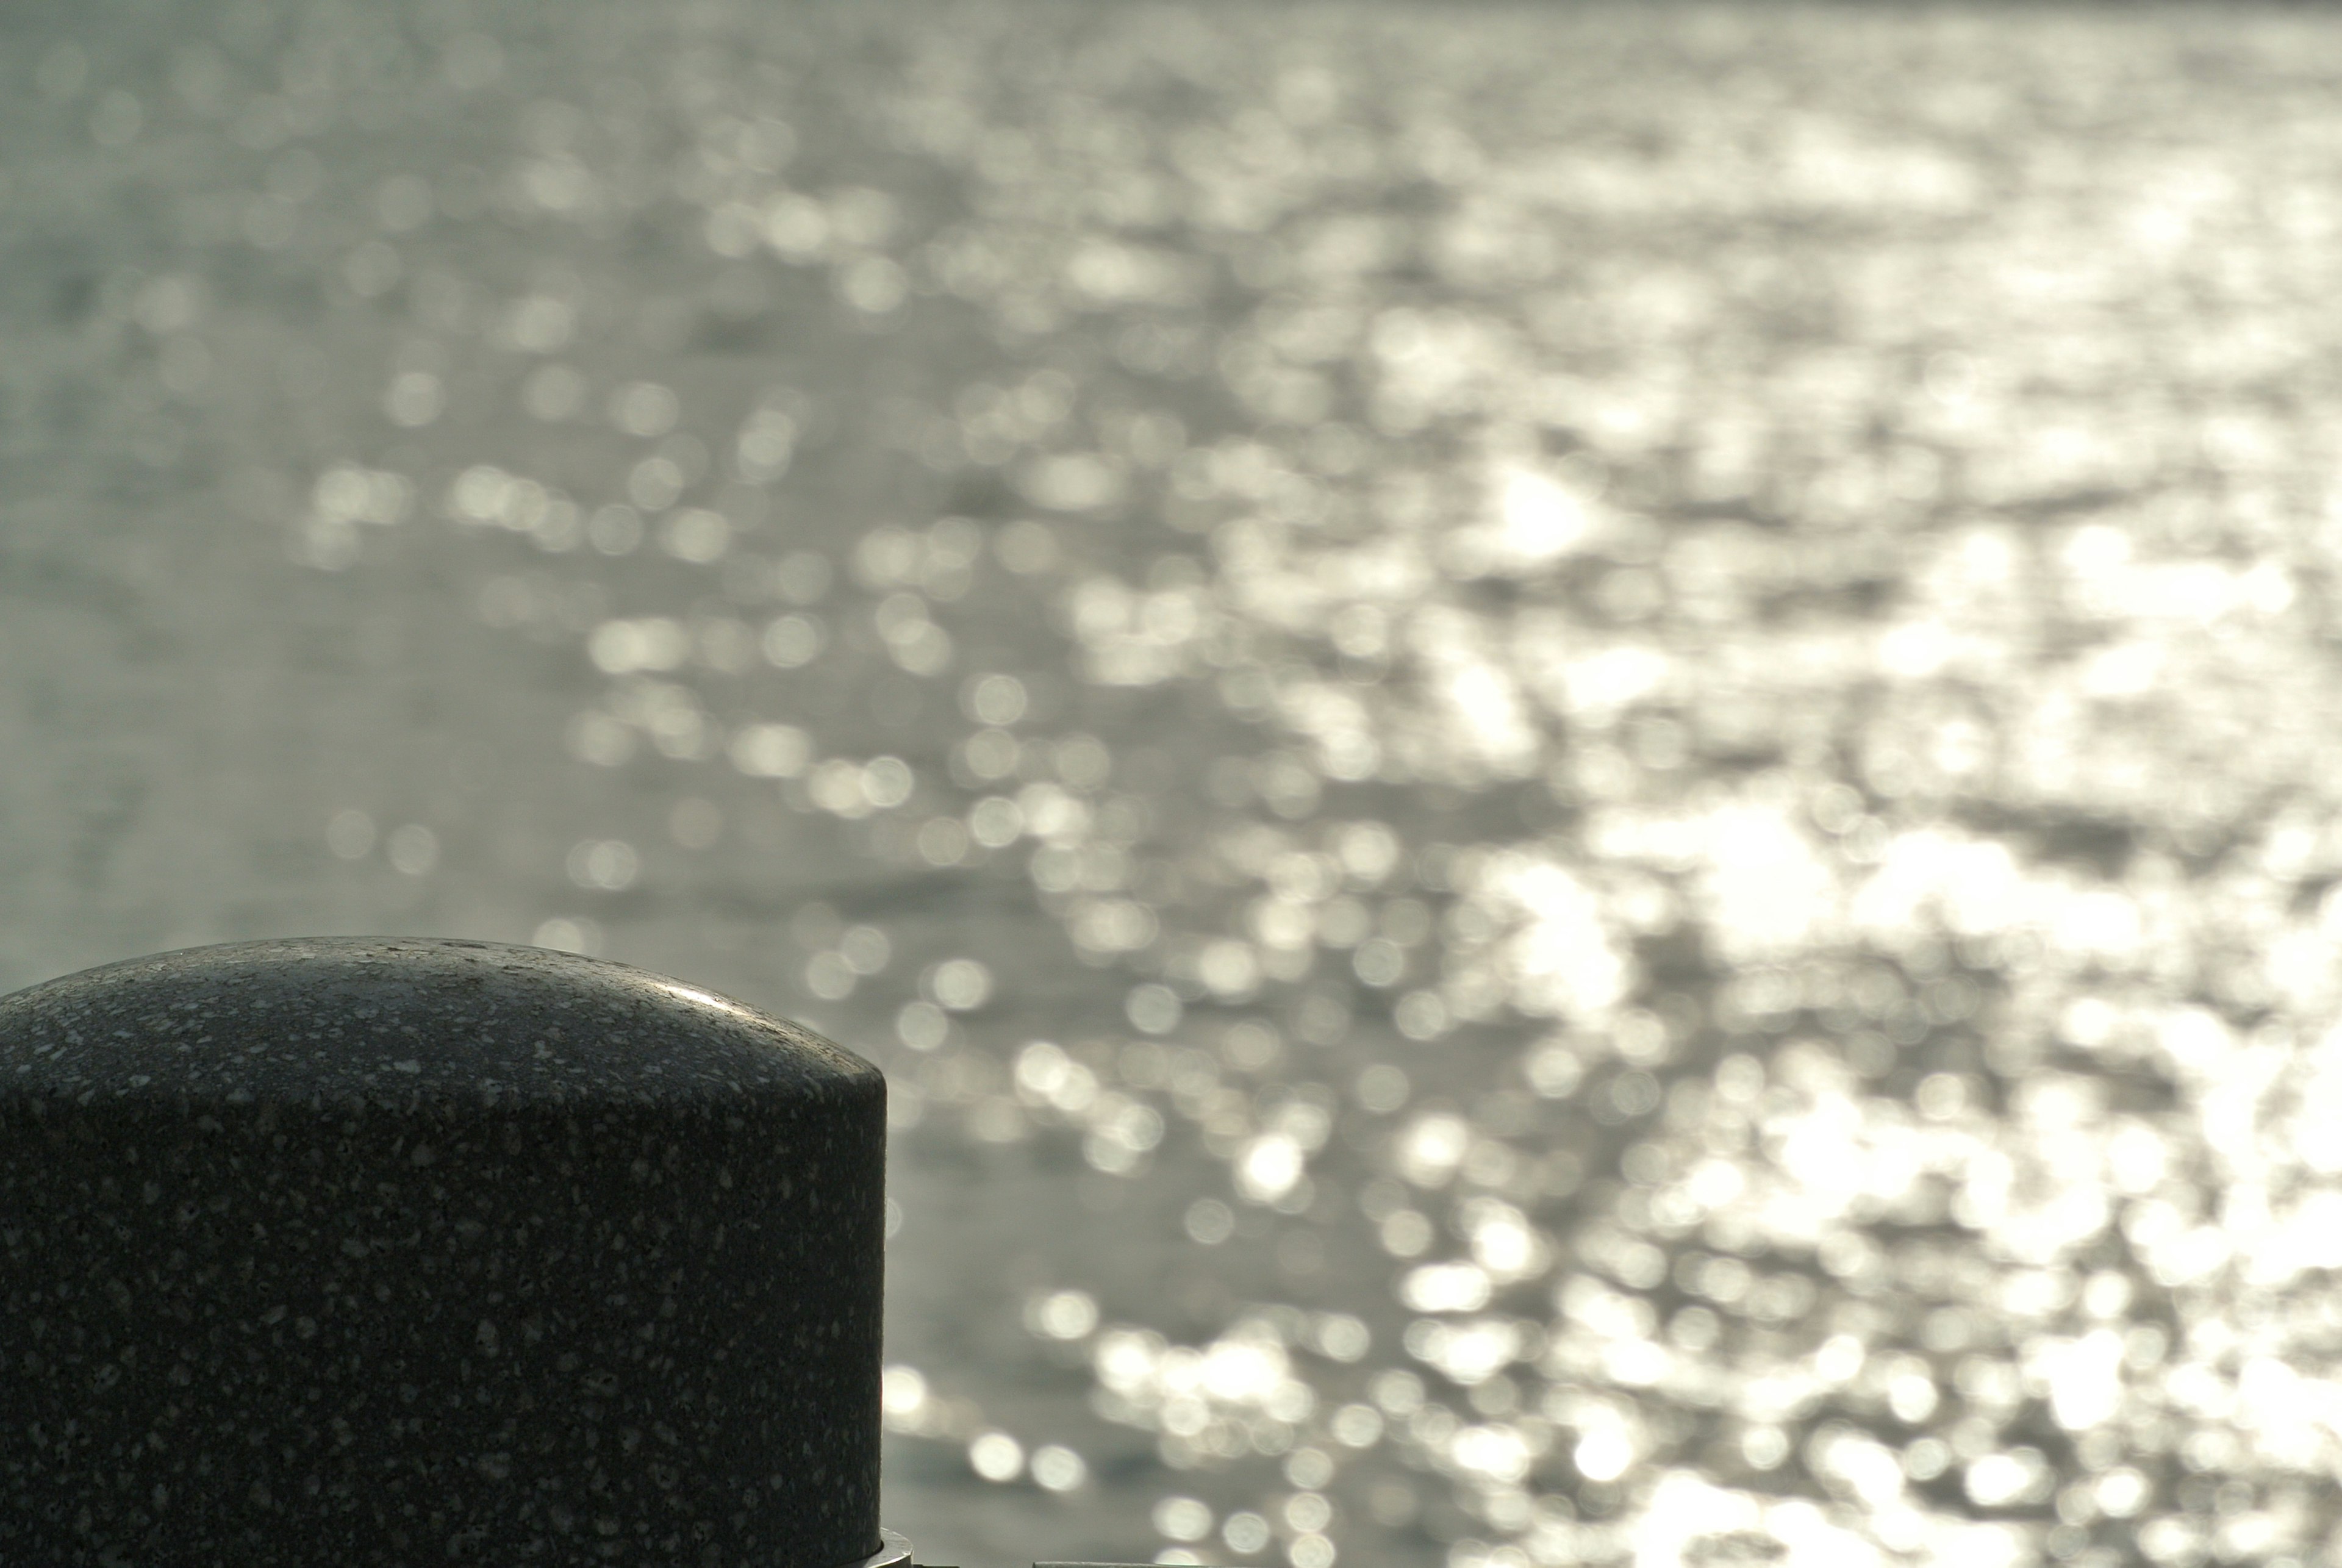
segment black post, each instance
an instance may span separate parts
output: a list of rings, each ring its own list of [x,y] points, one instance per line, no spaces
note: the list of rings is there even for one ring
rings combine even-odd
[[[51,1568],[394,1568],[445,1563],[816,1568],[908,1562],[909,1547],[877,1523],[885,1084],[870,1065],[807,1031],[646,972],[553,953],[467,942],[352,939],[246,943],[97,968],[0,999],[0,1562]]]

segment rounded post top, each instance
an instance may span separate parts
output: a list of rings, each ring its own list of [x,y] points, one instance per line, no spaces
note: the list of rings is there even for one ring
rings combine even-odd
[[[755,1094],[823,1099],[828,1092],[879,1089],[877,1070],[818,1035],[706,990],[629,966],[561,953],[462,940],[353,937],[252,942],[183,950],[104,965],[0,997],[0,1090],[78,1099],[85,1094],[243,1102],[475,1097],[509,1108],[597,1101],[659,1103]]]

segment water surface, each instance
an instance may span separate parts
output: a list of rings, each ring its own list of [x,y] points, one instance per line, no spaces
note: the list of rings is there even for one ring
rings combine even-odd
[[[2325,1562],[2342,1421],[2331,1289],[2337,1222],[2333,625],[2337,22],[2261,11],[564,5],[122,7],[0,25],[0,981],[15,985],[140,951],[290,932],[430,932],[575,948],[666,971],[822,1027],[886,1069],[896,1120],[887,1518],[945,1562],[1123,1556],[1237,1564]]]

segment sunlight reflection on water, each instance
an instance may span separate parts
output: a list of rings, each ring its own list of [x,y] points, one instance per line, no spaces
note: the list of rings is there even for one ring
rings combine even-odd
[[[290,919],[451,929],[680,967],[832,1032],[886,1068],[899,1136],[889,1519],[936,1550],[1288,1563],[2324,1562],[2342,1426],[2327,1274],[2342,1264],[2342,1158],[2322,1154],[2342,1084],[2327,582],[2338,535],[2321,333],[2338,230],[2327,18],[2265,16],[963,8],[808,15],[571,5],[558,32],[515,9],[252,5],[183,38],[45,38],[21,53],[2,223],[15,244],[15,731],[55,734],[29,655],[71,652],[32,584],[121,578],[162,626],[175,506],[281,534],[283,588],[240,576],[251,619],[318,604],[355,661],[274,700],[323,748],[432,733],[451,759],[430,788],[303,773],[256,796],[295,837],[180,936]],[[23,794],[51,902],[115,921],[140,887],[229,885],[185,840],[109,873],[162,764],[128,754]],[[369,675],[438,640],[445,708],[368,705]],[[125,665],[173,690],[228,644],[225,626]],[[205,735],[169,766],[223,782],[257,767]],[[495,670],[536,707],[465,706]],[[306,665],[290,634],[255,668]]]

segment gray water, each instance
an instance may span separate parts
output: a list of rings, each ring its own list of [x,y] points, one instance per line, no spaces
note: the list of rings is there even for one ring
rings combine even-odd
[[[425,932],[575,948],[665,971],[815,1024],[886,1068],[895,1119],[886,1517],[934,1560],[1428,1565],[2329,1563],[2342,1460],[2342,1174],[2334,667],[2342,20],[2257,10],[1314,7],[256,4],[0,19],[0,981],[13,986],[138,952],[286,932]]]

